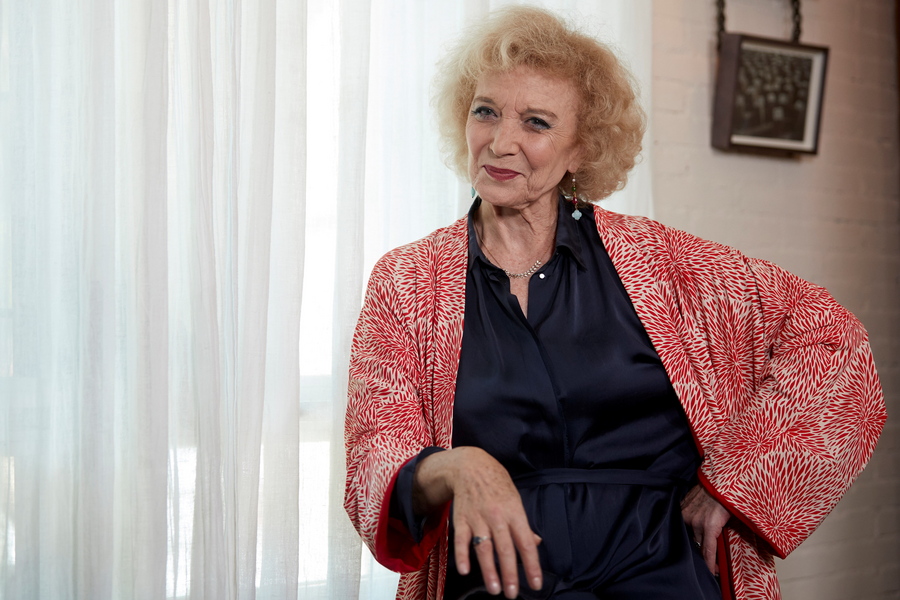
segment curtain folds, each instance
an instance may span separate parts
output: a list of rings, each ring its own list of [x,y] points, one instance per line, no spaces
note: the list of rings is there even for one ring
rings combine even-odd
[[[341,0],[312,4],[303,0],[49,0],[40,3],[0,1],[0,599],[205,599],[390,598],[397,578],[372,563],[344,515],[342,426],[348,351],[367,271],[383,252],[451,222],[468,208],[468,188],[442,165],[428,99],[434,63],[466,23],[502,3],[483,0],[437,3],[408,0]],[[649,0],[560,0],[543,4],[591,22],[602,37],[614,39],[643,82],[649,81]],[[650,211],[649,177],[638,172],[630,197],[619,196],[626,212]]]

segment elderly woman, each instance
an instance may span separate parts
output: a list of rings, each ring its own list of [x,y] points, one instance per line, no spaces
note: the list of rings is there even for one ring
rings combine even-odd
[[[857,320],[823,290],[772,265],[648,220],[610,213],[591,204],[622,186],[640,148],[644,121],[628,74],[608,49],[537,8],[514,8],[496,13],[469,34],[443,64],[436,101],[451,162],[472,184],[475,200],[466,218],[381,258],[371,275],[352,350],[346,430],[347,468],[346,510],[379,562],[402,573],[398,598],[462,598],[503,592],[507,598],[773,599],[779,596],[772,555],[785,556],[810,534],[841,497],[870,456],[886,415],[865,332]]]

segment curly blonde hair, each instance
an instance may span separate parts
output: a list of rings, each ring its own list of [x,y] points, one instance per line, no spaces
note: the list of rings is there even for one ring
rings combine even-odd
[[[498,10],[467,31],[438,66],[433,103],[436,110],[446,163],[464,178],[468,177],[468,152],[465,129],[469,110],[479,78],[487,72],[507,72],[521,66],[532,68],[549,76],[570,82],[578,92],[579,104],[577,141],[584,149],[584,159],[577,173],[578,196],[589,201],[601,200],[623,187],[640,151],[645,125],[645,115],[637,99],[632,76],[607,46],[567,25],[551,12],[533,7],[515,6]],[[558,186],[563,193],[569,193],[567,177]]]

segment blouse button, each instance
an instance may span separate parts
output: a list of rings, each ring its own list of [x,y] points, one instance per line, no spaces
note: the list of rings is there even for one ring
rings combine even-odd
[[[540,279],[544,279],[545,278],[545,274],[544,273],[540,273],[539,275]]]

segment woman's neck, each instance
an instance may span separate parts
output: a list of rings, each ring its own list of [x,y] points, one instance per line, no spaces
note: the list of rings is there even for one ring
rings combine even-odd
[[[475,225],[482,249],[497,266],[514,273],[527,271],[538,260],[545,263],[552,254],[555,241],[558,213],[558,208],[554,202],[551,206],[530,207],[526,210],[515,210],[495,206],[483,201],[479,208]]]

